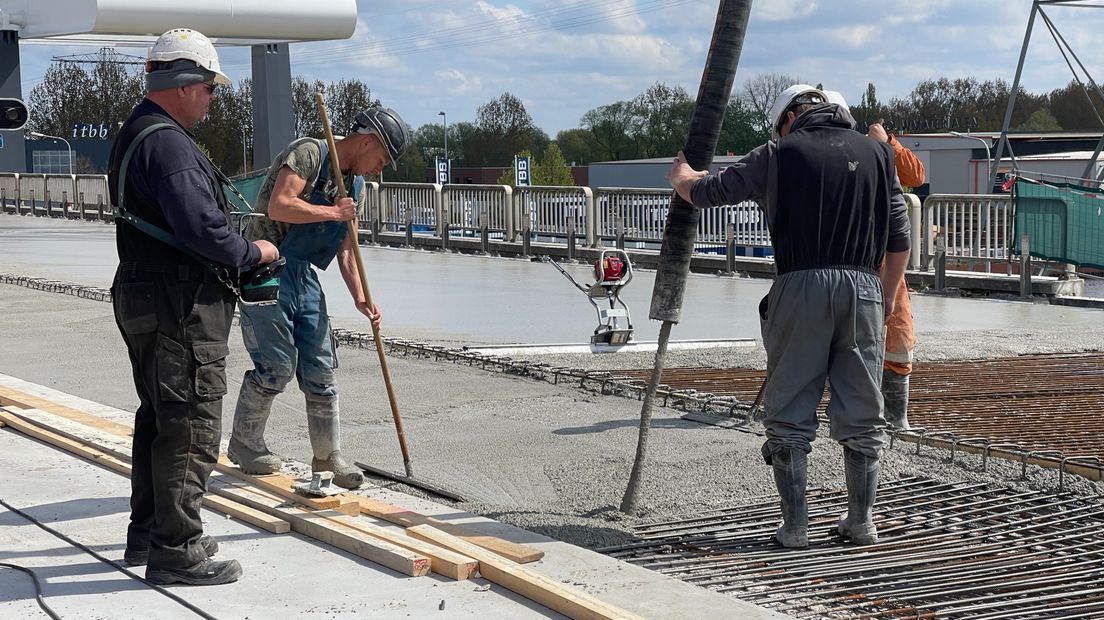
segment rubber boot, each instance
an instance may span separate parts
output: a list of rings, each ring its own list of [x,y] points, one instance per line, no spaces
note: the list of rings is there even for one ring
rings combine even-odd
[[[313,471],[330,471],[334,473],[333,483],[348,489],[358,489],[364,482],[363,472],[359,468],[345,460],[341,454],[338,405],[337,395],[330,397],[307,394],[306,399],[308,430],[314,456],[311,465]]]
[[[807,454],[802,450],[788,447],[771,456],[774,477],[779,494],[783,520],[773,537],[783,546],[789,548],[803,548],[808,546],[808,513],[806,500]]]
[[[890,369],[883,369],[882,386],[882,393],[884,398],[886,422],[892,427],[901,430],[908,430],[912,427],[908,423],[907,415],[909,384],[909,375],[900,375]]]
[[[878,478],[879,460],[865,455],[860,452],[844,447],[845,474],[848,500],[848,513],[840,521],[837,529],[840,535],[859,545],[869,545],[878,543],[877,530],[872,518],[872,511],[876,496]]]
[[[267,449],[264,439],[264,431],[276,393],[264,390],[251,380],[247,374],[242,384],[235,410],[232,433],[228,448],[228,456],[243,472],[254,475],[275,473],[281,469],[282,459]]]

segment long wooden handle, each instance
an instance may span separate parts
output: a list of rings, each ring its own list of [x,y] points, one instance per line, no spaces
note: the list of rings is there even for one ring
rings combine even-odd
[[[374,341],[378,356],[390,406],[399,441],[405,469],[407,476],[413,478],[412,466],[403,425],[388,366],[379,328],[375,323],[371,323]],[[325,132],[330,158],[330,167],[336,183],[339,197],[344,198],[348,197],[332,130],[322,94],[316,92],[316,102]],[[369,308],[373,306],[372,299],[360,250],[358,232],[353,219],[347,222],[348,233],[352,241],[353,252],[362,290]]]

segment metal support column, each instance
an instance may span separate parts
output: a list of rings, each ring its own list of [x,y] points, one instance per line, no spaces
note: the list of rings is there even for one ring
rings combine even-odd
[[[0,98],[15,98],[22,99],[20,67],[19,36],[16,30],[2,30],[0,34]],[[0,131],[0,171],[11,172],[27,172],[27,157],[23,130]]]
[[[1005,148],[1008,147],[1008,133],[1015,104],[1016,96],[1019,88],[1026,56],[1035,19],[1039,9],[1038,0],[1033,0],[1032,6],[1018,62],[1016,73],[1007,104],[1000,137],[994,158],[994,163],[990,173],[989,188],[996,184],[996,177]]]
[[[254,142],[253,155],[254,167],[265,167],[295,137],[294,120],[291,95],[292,85],[290,68],[289,47],[287,43],[252,46],[252,67],[254,126]]]

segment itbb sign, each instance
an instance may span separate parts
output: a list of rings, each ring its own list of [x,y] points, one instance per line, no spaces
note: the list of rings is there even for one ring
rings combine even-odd
[[[73,138],[89,138],[108,139],[108,126],[105,122],[97,125],[82,123],[76,123],[73,127]]]

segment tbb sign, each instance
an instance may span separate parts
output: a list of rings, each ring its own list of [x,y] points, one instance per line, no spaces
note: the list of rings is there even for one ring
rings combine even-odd
[[[73,127],[72,138],[89,138],[108,139],[108,126],[104,122],[97,125],[82,123],[76,123]]]
[[[531,186],[531,175],[530,156],[515,156],[515,177],[517,186]]]

